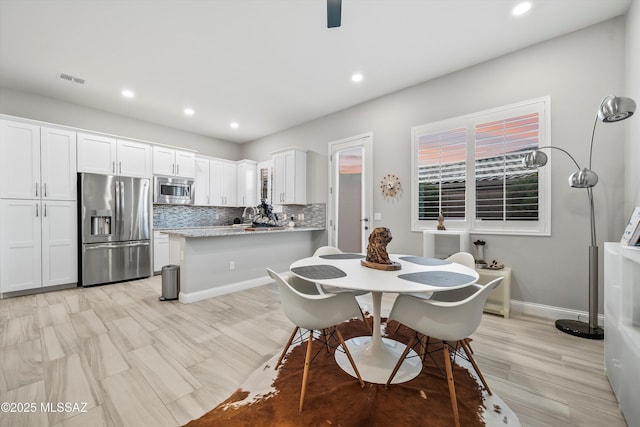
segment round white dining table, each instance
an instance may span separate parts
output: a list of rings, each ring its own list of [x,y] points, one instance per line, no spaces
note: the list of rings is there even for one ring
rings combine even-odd
[[[449,261],[408,255],[390,254],[390,261],[400,263],[401,269],[393,271],[378,270],[360,265],[365,255],[343,253],[309,257],[295,261],[290,267],[291,272],[301,278],[324,285],[346,289],[370,291],[372,295],[373,313],[373,335],[351,338],[346,343],[364,380],[373,383],[384,384],[405,348],[404,344],[389,338],[381,337],[381,302],[383,292],[400,293],[433,292],[466,287],[476,282],[479,276],[475,270]],[[417,376],[422,368],[422,361],[412,349],[392,382],[397,383],[405,382]],[[337,364],[346,372],[355,377],[355,373],[343,351],[335,351]]]

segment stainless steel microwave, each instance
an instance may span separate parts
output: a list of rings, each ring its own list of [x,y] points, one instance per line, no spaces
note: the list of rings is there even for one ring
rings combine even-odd
[[[154,203],[161,204],[194,204],[194,196],[193,192],[194,180],[189,178],[185,178],[165,176],[154,176]]]

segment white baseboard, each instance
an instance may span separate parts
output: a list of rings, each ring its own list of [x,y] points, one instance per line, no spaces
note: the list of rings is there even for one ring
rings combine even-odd
[[[518,314],[524,314],[552,320],[565,319],[571,319],[587,321],[588,317],[587,312],[546,305],[515,300],[511,300],[511,315]],[[272,283],[273,281],[268,275],[263,277],[216,287],[206,290],[188,293],[180,292],[179,297],[179,301],[183,303],[190,303],[226,294]],[[600,314],[598,317],[598,325],[604,325],[604,316]]]
[[[268,284],[274,281],[267,276],[258,278],[244,281],[221,286],[216,287],[201,291],[193,292],[190,293],[180,292],[179,297],[179,301],[183,303],[190,303],[218,296]]]
[[[564,319],[571,319],[583,321],[588,321],[588,314],[587,312],[558,307],[526,302],[515,300],[511,300],[511,313],[524,314],[553,320]],[[598,325],[604,325],[604,316],[600,313],[598,316]]]

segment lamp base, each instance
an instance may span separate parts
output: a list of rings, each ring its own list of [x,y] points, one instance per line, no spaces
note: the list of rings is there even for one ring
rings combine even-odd
[[[557,329],[568,334],[584,338],[598,340],[604,339],[604,329],[600,327],[592,328],[588,323],[570,319],[559,319],[561,320],[556,320],[555,325]]]

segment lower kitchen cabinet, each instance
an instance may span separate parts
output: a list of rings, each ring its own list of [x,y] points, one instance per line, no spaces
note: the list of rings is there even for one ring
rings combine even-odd
[[[0,203],[0,293],[5,293],[77,282],[77,214],[75,201],[49,201],[14,199],[2,199]]]
[[[153,268],[154,272],[160,272],[163,266],[170,264],[169,234],[167,234],[156,231],[154,231],[154,239],[153,243],[154,255],[154,266]]]

